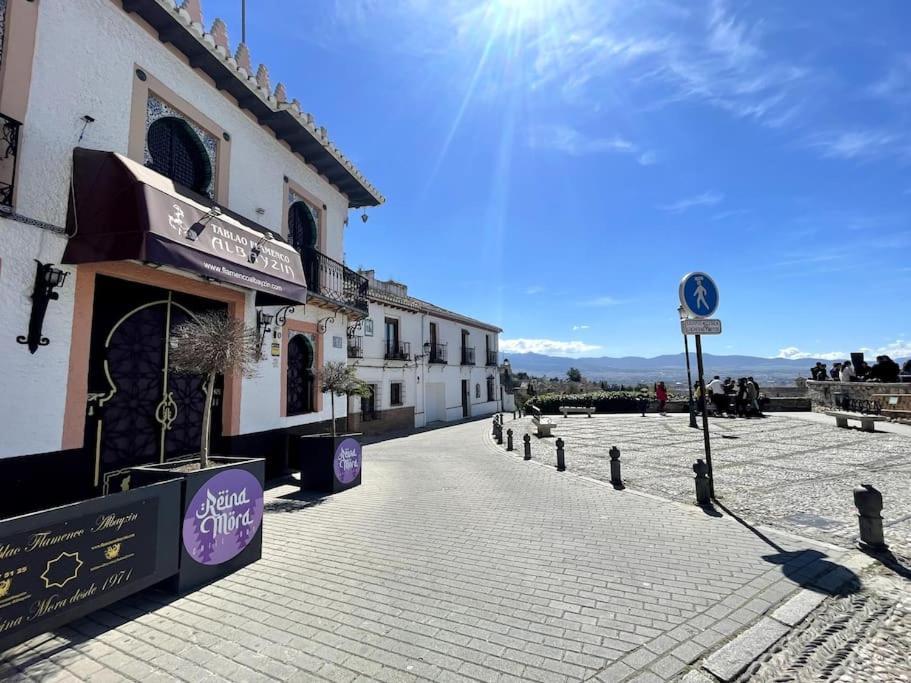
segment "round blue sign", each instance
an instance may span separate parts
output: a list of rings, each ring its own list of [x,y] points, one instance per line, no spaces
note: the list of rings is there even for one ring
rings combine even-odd
[[[691,316],[698,318],[708,318],[716,311],[719,301],[719,295],[717,287],[711,277],[702,272],[693,272],[686,275],[681,281],[679,288],[679,296],[681,304]]]

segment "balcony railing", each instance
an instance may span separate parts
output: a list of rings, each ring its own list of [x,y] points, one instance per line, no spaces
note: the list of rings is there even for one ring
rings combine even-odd
[[[363,359],[363,338],[360,336],[350,336],[347,341],[347,357],[350,358]]]
[[[441,344],[437,343],[430,343],[429,345],[428,358],[430,363],[447,364],[447,346],[445,343]]]
[[[302,261],[309,291],[337,303],[359,310],[366,315],[368,311],[368,302],[367,297],[368,283],[367,279],[317,250],[313,248],[306,248],[301,251]]]
[[[498,366],[498,352],[496,351],[488,350],[486,356],[487,354],[487,366]]]
[[[12,211],[16,174],[16,161],[21,123],[3,114],[0,114],[0,211]]]
[[[461,352],[461,365],[475,365],[475,348],[471,347],[462,347]]]
[[[411,359],[410,343],[387,339],[385,343],[385,351],[384,358],[387,360],[394,360],[407,361]]]

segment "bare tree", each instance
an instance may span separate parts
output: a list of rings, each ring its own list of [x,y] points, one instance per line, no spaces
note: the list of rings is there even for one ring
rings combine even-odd
[[[370,386],[356,376],[356,369],[344,362],[326,362],[319,372],[320,392],[330,394],[331,414],[332,418],[331,431],[333,438],[337,437],[336,430],[334,396],[369,396],[371,391]]]
[[[211,412],[215,379],[217,375],[228,375],[236,372],[244,376],[253,376],[256,364],[256,335],[254,330],[245,326],[243,321],[232,318],[222,312],[203,312],[186,322],[176,326],[172,335],[168,358],[170,367],[178,372],[201,375],[204,380],[205,399],[199,460],[200,468],[205,469],[209,464]]]

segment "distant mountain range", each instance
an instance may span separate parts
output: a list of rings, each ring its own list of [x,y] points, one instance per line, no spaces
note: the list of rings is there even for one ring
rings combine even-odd
[[[514,371],[527,373],[531,375],[563,378],[570,367],[575,367],[588,379],[618,383],[652,382],[659,380],[676,383],[686,381],[685,354],[663,355],[650,358],[630,356],[617,358],[609,357],[567,358],[531,353],[501,354],[500,359],[508,358]],[[723,355],[703,354],[706,376],[734,377],[753,376],[763,385],[771,384],[793,386],[794,378],[810,376],[810,369],[817,361],[825,363],[830,369],[832,361],[811,358],[797,360],[736,355]],[[696,373],[695,353],[691,353],[691,363],[694,380]]]

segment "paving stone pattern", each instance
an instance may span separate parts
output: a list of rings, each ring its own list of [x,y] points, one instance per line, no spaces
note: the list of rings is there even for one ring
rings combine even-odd
[[[184,681],[409,681],[418,679],[491,681],[676,680],[692,663],[772,611],[810,577],[831,568],[842,556],[791,537],[773,535],[782,553],[730,517],[709,517],[698,509],[627,492],[507,456],[490,441],[488,421],[468,423],[366,447],[364,486],[324,499],[303,499],[289,486],[273,489],[268,496],[263,561],[180,599],[150,590],[7,652],[0,661],[3,680]]]
[[[911,559],[911,438],[898,434],[846,430],[793,417],[772,415],[764,419],[716,419],[710,421],[716,493],[724,505],[753,522],[772,526],[846,547],[852,545],[858,533],[852,490],[858,483],[874,484],[884,495],[885,537],[896,553]],[[557,424],[551,438],[532,437],[533,460],[555,465],[555,438],[563,438],[568,470],[606,481],[610,479],[608,449],[615,445],[620,449],[624,482],[629,487],[685,502],[694,502],[693,463],[704,456],[702,430],[689,428],[687,415],[631,415],[552,417]],[[521,447],[522,435],[533,430],[530,417],[513,422],[508,417],[504,427],[516,429],[516,443]]]

